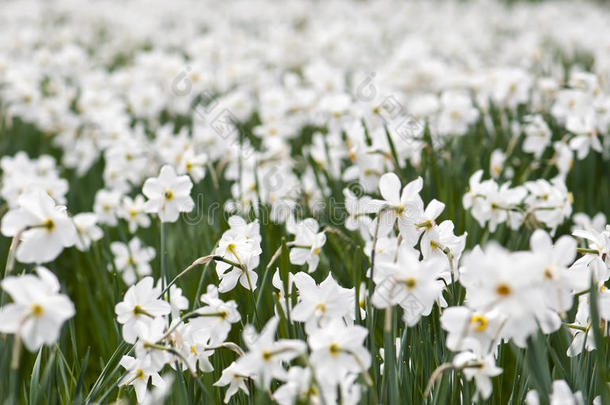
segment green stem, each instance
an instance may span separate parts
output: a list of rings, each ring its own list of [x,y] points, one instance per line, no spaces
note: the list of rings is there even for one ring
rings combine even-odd
[[[257,303],[255,302],[254,295],[254,290],[248,270],[247,266],[243,262],[235,249],[231,247],[230,250],[238,261],[235,267],[239,268],[246,276],[251,294],[250,294],[253,307],[254,320],[259,321],[259,318],[257,308]]]
[[[583,326],[581,325],[564,323],[564,325],[572,329],[580,330],[581,331],[586,332],[590,329],[589,328],[588,326]]]
[[[20,376],[19,369],[20,363],[21,341],[20,335],[17,333],[14,337],[10,367],[10,380],[11,386],[13,390],[12,396],[12,400],[17,403],[20,396]],[[12,403],[10,400],[7,402]]]
[[[179,321],[174,324],[161,338],[157,340],[156,344],[158,344],[170,336],[173,331],[184,322],[189,319],[201,317],[221,317],[223,318],[227,316],[227,312],[200,313],[197,311],[192,311],[182,316]]]
[[[322,391],[322,387],[318,380],[317,379],[315,371],[307,355],[304,354],[300,356],[300,357],[306,365],[311,371],[311,382],[317,386],[320,400],[321,400],[322,405],[327,405],[325,397]]]
[[[19,334],[15,334],[13,344],[12,354],[10,367],[12,371],[17,371],[19,368],[20,362],[21,340],[20,336]]]
[[[161,235],[160,236],[160,243],[161,265],[161,282],[162,290],[165,291],[166,289],[167,267],[166,264],[166,245],[165,230],[165,226],[164,222],[161,222],[160,231]],[[164,295],[164,300],[168,295]]]
[[[597,254],[601,253],[599,251],[595,249],[581,248],[577,248],[577,252],[582,253],[588,253]]]
[[[193,377],[196,377],[197,375],[195,371],[191,369],[185,357],[178,351],[172,347],[160,345],[155,343],[145,342],[144,344],[144,348],[149,348],[166,351],[172,354],[180,359],[184,364],[190,372]]]
[[[191,270],[199,265],[206,265],[212,260],[213,256],[205,256],[199,258],[186,268],[173,279],[164,289],[161,294],[161,297],[165,296],[165,295],[169,290],[177,281]],[[205,268],[204,271],[205,273]]]
[[[234,267],[241,268],[242,268],[241,264],[225,258],[221,256],[216,255],[211,258],[216,261],[221,261],[230,265]]]
[[[396,359],[394,337],[392,326],[392,318],[393,308],[390,306],[385,309],[384,334],[384,366],[383,381],[382,385],[385,389],[387,393],[386,400],[390,403],[398,403],[398,398],[395,363]]]

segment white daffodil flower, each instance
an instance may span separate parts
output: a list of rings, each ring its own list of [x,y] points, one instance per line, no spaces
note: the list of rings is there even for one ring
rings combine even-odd
[[[149,199],[145,204],[145,211],[148,213],[153,213],[157,214],[162,222],[176,222],[180,212],[191,212],[195,205],[193,200],[190,195],[193,184],[187,175],[178,176],[172,166],[166,165],[161,168],[159,176],[147,179],[142,189],[143,194]]]

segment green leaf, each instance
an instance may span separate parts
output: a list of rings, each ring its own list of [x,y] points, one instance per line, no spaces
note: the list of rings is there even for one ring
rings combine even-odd
[[[44,348],[44,346],[39,349],[32,371],[30,379],[29,402],[30,404],[34,404],[38,403],[39,392],[39,388],[41,361],[42,355]]]

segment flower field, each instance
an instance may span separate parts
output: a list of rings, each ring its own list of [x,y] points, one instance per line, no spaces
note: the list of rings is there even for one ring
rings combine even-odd
[[[0,13],[0,404],[498,404],[601,405],[610,403],[610,224],[610,10],[603,2],[439,1],[143,1],[2,1]]]

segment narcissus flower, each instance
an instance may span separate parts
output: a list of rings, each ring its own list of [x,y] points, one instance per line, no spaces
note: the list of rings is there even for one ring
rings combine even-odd
[[[319,255],[323,246],[326,242],[326,236],[324,231],[318,233],[319,227],[318,223],[314,218],[309,218],[297,223],[292,226],[291,232],[295,234],[294,246],[290,251],[290,263],[300,265],[307,263],[308,267],[308,272],[312,272],[316,270],[320,259]]]
[[[162,317],[155,317],[146,322],[142,322],[135,324],[138,331],[138,338],[134,346],[134,350],[137,358],[146,362],[160,369],[168,362],[173,363],[173,357],[168,351],[156,349],[155,345],[159,342],[163,340],[165,333],[165,329],[167,326],[167,320]]]
[[[176,319],[180,318],[180,311],[185,310],[189,307],[189,300],[182,295],[182,289],[175,284],[173,284],[169,289],[166,294],[165,299],[170,303],[171,309],[171,313],[172,317]],[[162,288],[162,280],[158,279],[156,287],[158,288]]]
[[[442,136],[457,135],[462,135],[466,133],[470,124],[477,120],[479,116],[479,112],[472,104],[471,97],[467,94],[462,92],[447,90],[441,95],[441,112],[438,121],[438,131]]]
[[[192,148],[188,148],[181,156],[180,161],[178,165],[178,170],[179,174],[186,174],[190,175],[193,180],[197,183],[201,181],[204,177],[205,173],[205,165],[207,162],[207,156],[204,154],[196,154]]]
[[[112,226],[116,226],[118,222],[117,217],[117,212],[119,208],[121,197],[121,193],[116,190],[108,190],[102,189],[97,192],[95,196],[94,211],[97,216],[99,222],[105,224]]]
[[[572,307],[573,298],[572,293],[576,291],[581,291],[588,288],[591,280],[585,272],[580,272],[575,269],[568,269],[576,257],[577,241],[568,235],[561,236],[554,245],[550,236],[546,231],[539,229],[532,234],[530,241],[531,249],[534,254],[531,267],[533,271],[537,271],[546,305],[562,315]]]
[[[273,378],[279,378],[284,379],[286,376],[286,371],[283,366],[284,361],[285,363],[306,352],[306,345],[304,341],[293,339],[285,339],[275,340],[275,336],[279,320],[279,318],[273,317],[267,323],[259,335],[251,325],[246,326],[243,333],[243,339],[248,348],[248,352],[237,360],[238,365],[244,369],[251,375],[255,375],[257,380],[264,388],[268,389]]]
[[[44,263],[52,261],[61,253],[64,248],[74,245],[77,240],[77,233],[74,224],[67,214],[65,207],[56,205],[55,201],[45,192],[38,190],[31,190],[18,198],[18,207],[9,211],[2,219],[1,226],[2,235],[13,237],[19,235],[21,240],[16,252],[16,259],[24,263]]]
[[[566,381],[562,380],[554,380],[552,386],[552,391],[549,400],[550,405],[583,405],[584,403],[583,397],[580,391],[573,393]],[[532,390],[527,393],[525,401],[527,405],[540,405],[540,399],[537,390]],[[596,404],[596,400],[594,400],[592,404]]]
[[[245,288],[252,291],[256,289],[257,285],[258,275],[254,270],[259,264],[259,257],[262,252],[260,245],[261,239],[258,221],[247,223],[242,217],[234,216],[229,219],[230,229],[224,232],[215,251],[216,255],[222,257],[226,261],[216,261],[216,269],[218,276],[221,281],[219,288],[219,292],[227,292],[235,288],[238,282]]]
[[[58,341],[61,325],[75,314],[75,308],[68,296],[59,293],[60,285],[55,275],[46,268],[39,266],[36,270],[37,275],[27,274],[20,276],[10,276],[2,280],[1,287],[13,298],[13,303],[8,304],[0,309],[0,333],[18,334],[29,351],[36,351],[44,344],[50,345]]]
[[[190,195],[193,184],[189,177],[185,175],[178,176],[173,167],[169,165],[165,165],[161,169],[159,176],[155,178],[150,178],[145,181],[142,192],[148,199],[145,205],[146,212],[151,213],[156,213],[162,222],[175,222],[178,218],[180,212],[190,212],[194,207],[194,202]]]
[[[298,290],[299,294],[298,302],[292,310],[292,319],[300,322],[304,322],[308,332],[318,328],[324,327],[333,320],[354,319],[354,291],[342,287],[332,278],[331,274],[318,286],[313,278],[304,272],[300,272],[294,275],[293,280],[294,284]]]
[[[103,231],[97,224],[97,216],[93,213],[81,213],[74,216],[73,219],[77,231],[76,248],[82,251],[88,250],[92,242],[101,239],[103,236]]]
[[[245,369],[236,362],[232,362],[228,367],[224,369],[219,380],[214,383],[214,386],[224,386],[229,385],[224,397],[224,403],[228,403],[231,397],[240,390],[249,395],[248,387],[246,385],[245,380],[250,377]]]
[[[159,374],[160,369],[151,363],[149,358],[139,359],[127,355],[123,356],[119,364],[128,371],[123,379],[119,382],[119,386],[126,385],[133,385],[135,390],[138,403],[143,403],[146,397],[149,379],[154,387],[165,387],[165,382]]]
[[[376,285],[372,300],[373,305],[379,308],[388,308],[397,304],[403,308],[403,318],[410,327],[418,322],[421,316],[429,315],[435,302],[440,296],[442,289],[442,283],[436,280],[445,267],[441,259],[434,257],[420,262],[408,245],[401,245],[397,253],[396,259],[379,261],[374,270],[373,278]]]
[[[603,232],[605,228],[607,222],[606,218],[605,213],[599,212],[590,218],[586,213],[579,212],[572,215],[572,221],[574,224],[571,231],[575,231],[579,229],[583,229],[588,231]]]
[[[143,195],[137,195],[134,199],[128,196],[124,196],[121,202],[121,204],[117,212],[117,216],[127,221],[129,230],[130,233],[134,233],[139,227],[144,228],[149,228],[151,221],[149,217],[145,212],[145,201]]]
[[[551,131],[541,115],[535,115],[531,116],[525,117],[526,125],[522,128],[526,136],[522,147],[525,152],[532,153],[539,159],[548,145],[550,144],[552,135]]]
[[[281,405],[292,405],[296,403],[298,398],[303,396],[303,397],[310,393],[311,387],[311,369],[298,366],[292,366],[287,372],[284,379],[285,383],[277,389],[273,394],[273,398]]]
[[[141,323],[146,323],[156,317],[169,314],[171,309],[170,304],[165,301],[158,298],[161,294],[161,289],[153,287],[153,281],[152,277],[146,277],[129,288],[125,294],[124,300],[115,306],[115,312],[117,316],[117,321],[123,325],[122,331],[124,340],[129,343],[135,343],[139,333],[138,326]]]
[[[577,230],[573,232],[574,236],[584,239],[588,244],[588,247],[593,251],[584,255],[574,263],[573,268],[578,269],[582,268],[586,270],[588,275],[587,280],[592,278],[596,281],[603,282],[610,278],[610,228],[601,232],[590,230]]]
[[[349,373],[366,373],[371,363],[371,356],[363,345],[368,333],[367,329],[359,325],[347,326],[341,321],[330,323],[327,327],[315,330],[308,338],[308,343],[311,349],[311,362],[314,367],[318,378],[330,382],[337,383]]]
[[[461,369],[467,380],[471,380],[474,378],[476,385],[476,396],[485,399],[489,398],[493,390],[491,378],[496,376],[502,373],[502,369],[496,366],[492,355],[482,356],[478,356],[471,352],[466,351],[460,353],[454,357],[453,362],[454,367]]]
[[[345,199],[345,205],[349,216],[346,220],[345,225],[347,229],[352,230],[360,229],[361,231],[368,230],[372,220],[367,214],[377,213],[383,203],[382,201],[372,199],[370,196],[363,196],[359,198],[347,187],[343,192]]]
[[[210,343],[210,336],[208,332],[205,328],[195,328],[190,324],[184,324],[176,329],[180,331],[180,339],[175,339],[177,348],[182,354],[187,363],[188,368],[193,370],[198,369],[203,372],[210,372],[214,370],[213,366],[210,362],[209,358],[215,351],[207,349],[212,346]]]
[[[497,310],[504,318],[505,326],[503,330],[504,336],[512,338],[514,343],[522,347],[526,346],[526,339],[540,327],[546,334],[558,329],[561,324],[561,320],[557,313],[547,304],[541,285],[545,264],[544,257],[528,251],[510,252],[495,243],[488,243],[484,250],[477,247],[464,258],[460,282],[466,287],[466,301],[470,308],[482,313]]]
[[[379,235],[386,235],[392,228],[397,220],[400,233],[408,244],[412,246],[416,244],[418,235],[416,228],[416,224],[423,211],[423,202],[419,194],[423,186],[423,179],[419,177],[409,183],[401,190],[401,185],[400,180],[396,174],[392,173],[386,173],[379,179],[379,191],[385,201],[385,208],[376,220],[379,221]]]
[[[228,335],[231,329],[231,325],[241,320],[241,316],[237,308],[237,304],[234,300],[225,302],[218,297],[218,288],[213,285],[207,285],[207,292],[199,298],[205,305],[195,311],[201,316],[191,320],[190,325],[196,329],[205,329],[210,335],[210,340],[212,345],[224,342]]]
[[[584,350],[591,351],[596,349],[596,345],[594,333],[590,328],[591,321],[590,314],[591,303],[590,303],[590,294],[580,295],[577,312],[572,326],[577,326],[569,328],[569,331],[572,336],[572,341],[566,352],[567,357],[573,357],[579,355]]]
[[[139,238],[135,237],[127,244],[120,242],[111,242],[110,248],[114,256],[114,265],[116,269],[122,276],[126,284],[130,285],[136,282],[140,277],[150,275],[152,270],[149,262],[156,256],[155,249],[151,247],[143,246]]]
[[[502,318],[497,311],[493,312],[482,313],[473,311],[466,307],[462,306],[450,307],[445,309],[440,319],[442,328],[448,332],[446,340],[446,346],[453,351],[460,351],[469,350],[479,355],[484,355],[492,351],[495,347],[500,335],[501,329],[503,327]]]
[[[435,225],[426,231],[422,237],[420,244],[420,248],[424,258],[438,257],[446,260],[448,264],[446,267],[454,274],[454,278],[458,278],[458,264],[465,246],[467,233],[457,237],[454,233],[454,223],[448,219],[437,225]]]

